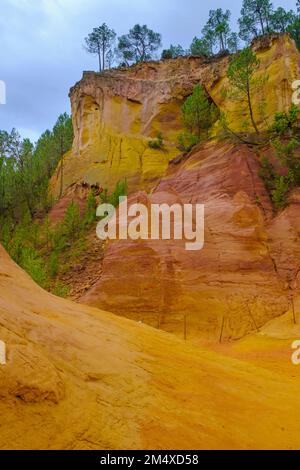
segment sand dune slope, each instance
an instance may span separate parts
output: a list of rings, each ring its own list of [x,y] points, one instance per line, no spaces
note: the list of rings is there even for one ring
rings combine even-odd
[[[266,367],[189,345],[170,335],[98,310],[59,299],[45,292],[34,284],[29,277],[14,264],[0,246],[0,339],[7,344],[7,364],[0,366],[0,449],[101,449],[220,448],[299,448],[300,414],[299,381],[300,373],[291,367],[290,372],[284,374],[270,366]]]

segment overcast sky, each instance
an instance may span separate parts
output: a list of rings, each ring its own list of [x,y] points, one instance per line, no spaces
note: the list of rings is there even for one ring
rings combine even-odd
[[[68,95],[70,87],[81,78],[83,70],[97,70],[97,59],[87,54],[83,48],[84,38],[93,28],[105,22],[116,31],[118,35],[125,34],[136,23],[146,24],[153,29],[162,34],[164,46],[174,43],[181,43],[185,48],[189,46],[193,37],[200,34],[201,30],[207,19],[209,10],[219,7],[231,9],[233,25],[239,15],[242,0],[153,0],[0,0],[0,80],[6,81],[7,91],[7,104],[0,106],[0,129],[10,130],[15,126],[23,136],[27,136],[34,140],[46,129],[52,127],[60,113],[70,110]],[[294,8],[295,0],[274,0],[274,6],[282,6],[289,9]]]

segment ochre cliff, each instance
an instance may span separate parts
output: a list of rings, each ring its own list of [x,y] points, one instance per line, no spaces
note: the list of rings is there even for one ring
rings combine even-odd
[[[73,188],[84,183],[95,184],[112,189],[118,180],[127,177],[131,201],[163,203],[205,203],[205,246],[201,252],[186,252],[181,241],[119,241],[108,243],[105,248],[103,266],[99,266],[99,279],[80,301],[149,324],[195,341],[203,338],[215,341],[239,338],[252,331],[257,331],[269,320],[287,313],[292,319],[299,309],[299,276],[300,264],[299,251],[300,227],[298,223],[299,193],[292,194],[289,207],[279,214],[275,212],[263,182],[259,176],[260,158],[271,151],[269,146],[258,151],[246,146],[221,141],[216,137],[220,129],[218,124],[214,127],[211,140],[184,157],[178,155],[175,138],[181,130],[180,108],[185,97],[191,93],[196,83],[202,83],[213,100],[226,115],[230,127],[235,131],[243,130],[247,114],[240,102],[229,98],[224,91],[229,88],[226,74],[229,58],[225,56],[210,60],[194,57],[140,64],[127,70],[108,71],[102,74],[86,73],[83,78],[71,91],[75,138],[73,149],[65,159],[65,200],[71,200]],[[261,130],[266,129],[277,111],[289,109],[292,98],[292,82],[300,77],[300,55],[291,39],[286,35],[276,35],[252,44],[261,64],[258,74],[268,76],[263,93],[264,101],[255,96],[254,112]],[[150,150],[148,145],[149,138],[154,138],[159,130],[165,137],[165,150]],[[54,193],[57,188],[55,175],[52,182]]]
[[[290,360],[290,338],[300,334],[299,327],[291,329],[289,319],[285,319],[284,341],[280,335],[277,323],[269,325],[264,335],[250,337],[244,342],[235,344],[234,348],[222,349],[216,352],[194,347],[170,335],[107,313],[57,298],[45,292],[14,264],[0,246],[0,341],[5,342],[7,350],[7,364],[0,366],[0,449],[81,449],[104,450],[111,449],[297,449],[299,445],[300,402],[299,393],[300,378]]]
[[[65,156],[64,173],[64,189],[69,188],[72,184],[85,182],[91,184],[99,183],[103,188],[112,189],[117,181],[127,177],[129,190],[140,189],[151,189],[155,181],[166,172],[169,161],[180,153],[176,147],[178,134],[182,131],[181,116],[181,107],[184,100],[192,91],[196,84],[202,83],[212,99],[227,117],[228,123],[234,131],[245,130],[245,121],[249,121],[245,107],[224,93],[229,89],[226,74],[229,58],[225,56],[208,60],[200,57],[186,57],[158,62],[143,63],[129,69],[107,71],[103,73],[85,72],[81,81],[71,89],[70,94],[75,135],[73,150]],[[293,41],[287,35],[270,37],[252,45],[262,63],[258,75],[267,74],[268,82],[263,92],[263,100],[257,97],[254,109],[255,116],[260,128],[265,127],[276,111],[286,110],[290,105],[292,93],[292,82],[300,77],[300,56]],[[163,134],[165,143],[164,150],[153,150],[148,147],[149,139],[156,139],[158,131]],[[52,193],[57,196],[60,190],[59,170],[52,180]],[[215,133],[220,129],[216,124]]]
[[[224,340],[239,338],[251,331],[259,330],[267,321],[290,311],[291,322],[293,305],[299,311],[300,307],[299,284],[300,259],[299,194],[293,193],[289,207],[278,215],[274,214],[268,194],[259,175],[259,163],[256,155],[244,146],[220,143],[207,143],[180,162],[172,163],[166,175],[151,194],[140,192],[131,196],[129,203],[135,199],[146,204],[157,203],[179,204],[200,203],[205,205],[205,245],[202,251],[185,251],[184,241],[117,241],[108,243],[105,252],[102,275],[99,282],[83,297],[82,301],[147,323],[193,340],[201,339]]]

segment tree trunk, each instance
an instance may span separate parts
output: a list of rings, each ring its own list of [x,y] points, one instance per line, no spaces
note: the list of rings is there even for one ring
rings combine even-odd
[[[247,96],[249,109],[251,121],[256,133],[259,134],[259,131],[255,122],[254,117],[252,105],[250,93],[250,88],[248,83],[247,90]]]
[[[101,50],[99,46],[98,51],[99,66],[99,72],[103,71],[102,70],[101,63]]]
[[[267,31],[269,34],[270,30],[269,19],[268,14],[269,13],[265,12],[265,16],[266,24]]]
[[[226,51],[225,50],[225,46],[222,32],[220,35],[221,47],[222,52]]]
[[[260,22],[262,31],[262,35],[266,34],[265,33],[265,31],[263,21],[262,16],[260,11],[258,11]]]
[[[64,171],[64,157],[62,154],[61,161],[61,173],[60,171],[61,175],[60,188],[60,198],[62,197],[63,193],[63,187]]]

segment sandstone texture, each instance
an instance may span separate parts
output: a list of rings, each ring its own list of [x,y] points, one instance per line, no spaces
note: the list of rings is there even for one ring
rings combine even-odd
[[[268,321],[294,309],[299,310],[299,271],[300,267],[299,246],[299,194],[293,194],[288,208],[279,214],[274,213],[268,194],[259,175],[259,162],[256,155],[244,146],[212,142],[204,145],[190,155],[170,165],[169,170],[151,194],[140,192],[131,196],[129,204],[137,199],[148,205],[155,203],[181,204],[200,203],[205,205],[205,245],[202,251],[185,251],[185,240],[156,241],[150,240],[108,242],[105,250],[102,276],[96,285],[82,297],[82,301],[144,322],[195,341],[200,338],[214,341],[236,339],[252,331],[257,331]]]
[[[0,339],[7,344],[7,364],[0,366],[0,449],[146,449],[295,449],[299,447],[300,400],[299,395],[300,376],[290,361],[290,338],[300,334],[299,327],[292,327],[290,319],[284,320],[286,325],[283,338],[278,332],[278,326],[268,325],[269,330],[227,349],[223,344],[217,352],[195,347],[164,332],[88,307],[57,298],[45,292],[14,264],[0,246]],[[265,361],[258,364],[257,351],[264,355]]]
[[[230,97],[226,75],[229,57],[225,56],[209,60],[199,57],[193,57],[140,64],[129,69],[109,71],[102,74],[85,73],[83,78],[71,91],[71,97],[75,134],[74,147],[65,160],[65,195],[52,212],[58,214],[76,192],[74,188],[86,183],[112,189],[118,179],[127,178],[130,198],[129,202],[158,203],[205,203],[205,246],[201,252],[187,252],[181,241],[118,241],[106,244],[102,264],[92,286],[84,291],[80,301],[153,326],[192,340],[208,339],[215,342],[240,338],[251,332],[260,330],[265,323],[286,313],[294,317],[298,315],[299,307],[299,192],[292,193],[289,207],[280,213],[275,212],[263,182],[259,176],[260,158],[273,152],[270,145],[256,150],[245,145],[232,144],[220,139],[220,125],[216,124],[210,140],[185,156],[180,155],[176,145],[176,138],[181,129],[180,108],[185,97],[191,93],[195,84],[202,83],[212,99],[226,116],[230,127],[235,131],[245,130],[246,110],[241,102]],[[287,110],[292,102],[292,84],[300,75],[300,55],[293,41],[286,35],[274,35],[268,38],[254,42],[252,46],[261,61],[258,77],[268,76],[262,95],[254,97],[254,114],[261,130],[267,129],[277,111]],[[150,138],[154,139],[158,131],[164,134],[165,146],[163,150],[150,150],[148,144]],[[52,182],[53,192],[57,187],[55,175]]]
[[[165,173],[169,163],[179,152],[176,147],[178,134],[182,132],[181,107],[186,97],[191,94],[195,85],[201,83],[206,89],[211,98],[226,116],[229,124],[234,131],[245,130],[245,123],[248,119],[245,106],[240,102],[227,95],[228,85],[226,74],[229,56],[209,59],[198,57],[186,57],[158,62],[143,63],[127,69],[107,71],[103,73],[85,72],[82,79],[71,90],[70,94],[75,135],[73,149],[65,156],[64,181],[65,190],[75,183],[98,184],[105,188],[113,189],[118,180],[127,179],[130,191],[137,189],[151,189],[156,180]],[[275,36],[254,43],[253,47],[262,63],[257,76],[267,75],[269,79],[261,97],[257,97],[254,106],[255,117],[261,129],[267,126],[275,112],[287,109],[291,103],[293,81],[300,78],[300,56],[293,41],[287,35]],[[155,150],[148,148],[149,139],[155,139],[159,131],[164,135],[164,150]],[[58,170],[51,183],[52,192],[56,197],[60,194],[60,176]],[[214,132],[220,131],[218,124]]]

